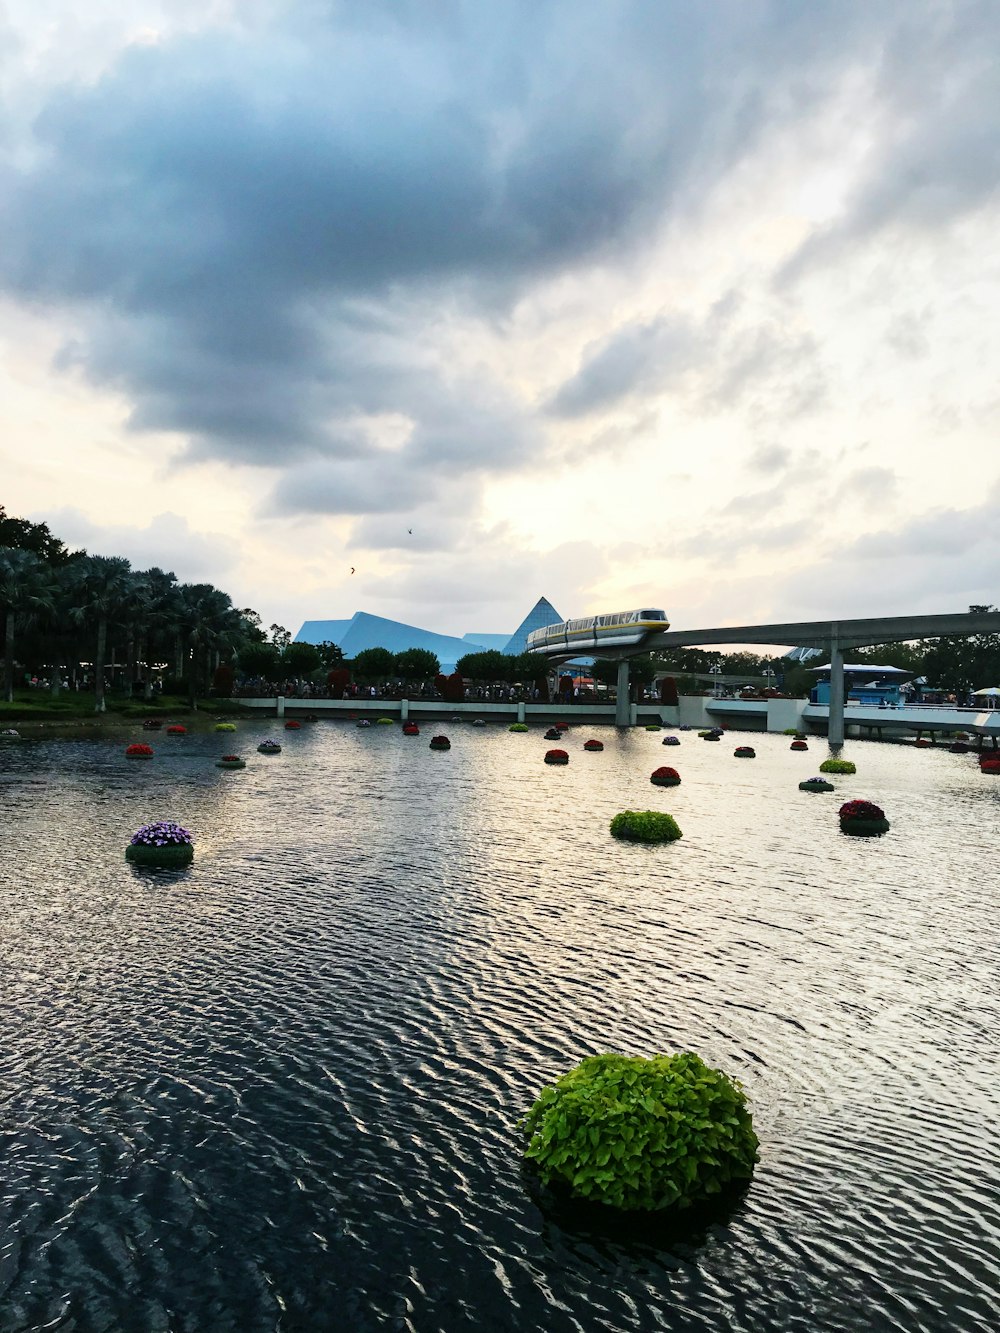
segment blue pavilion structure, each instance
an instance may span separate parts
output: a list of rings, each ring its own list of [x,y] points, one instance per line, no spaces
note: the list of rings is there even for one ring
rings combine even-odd
[[[461,637],[449,636],[365,612],[356,612],[350,619],[310,620],[305,622],[295,637],[295,641],[316,644],[327,642],[338,644],[347,660],[368,648],[380,647],[396,653],[415,648],[430,650],[437,656],[444,674],[452,672],[458,660],[469,653],[491,649],[513,656],[525,651],[528,634],[536,628],[563,620],[547,598],[541,596],[513,633],[468,633]]]

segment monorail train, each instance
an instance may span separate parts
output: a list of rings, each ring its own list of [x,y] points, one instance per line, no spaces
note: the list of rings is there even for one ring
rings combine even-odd
[[[564,648],[574,651],[595,650],[639,645],[649,633],[666,631],[670,625],[663,610],[643,609],[626,611],[577,619],[541,628],[530,633],[527,640],[527,652],[538,652]]]

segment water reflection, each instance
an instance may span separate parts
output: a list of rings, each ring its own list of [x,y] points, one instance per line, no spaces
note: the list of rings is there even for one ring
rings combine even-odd
[[[321,724],[291,734],[266,722],[231,736],[156,737],[154,761],[129,765],[118,740],[39,741],[0,751],[3,1011],[0,1020],[0,1328],[147,1329],[657,1329],[964,1329],[994,1324],[998,1224],[994,1057],[1000,993],[992,875],[1000,785],[980,775],[974,757],[849,742],[858,771],[826,799],[797,792],[818,756],[788,752],[786,737],[755,736],[753,764],[685,733],[671,757],[684,783],[665,791],[647,781],[662,757],[660,733],[601,731],[603,753],[582,752],[589,728],[568,733],[569,766],[545,767],[542,735],[448,723],[453,749],[440,755],[395,728]],[[519,1122],[540,1088],[584,1055],[606,1049],[641,1054],[691,1047],[747,1085],[763,1152],[752,1187],[728,1220],[677,1238],[602,1233],[550,1208],[540,1211],[521,1174]],[[152,872],[125,864],[124,845],[139,824],[164,816],[195,830],[197,857],[188,870]],[[634,807],[670,810],[685,832],[681,842],[658,850],[615,843],[606,830],[614,812]],[[836,805],[853,796],[876,799],[893,824],[879,841],[843,838]],[[249,759],[243,772],[216,770],[213,759],[231,750]],[[275,758],[255,754],[267,733],[285,746]]]

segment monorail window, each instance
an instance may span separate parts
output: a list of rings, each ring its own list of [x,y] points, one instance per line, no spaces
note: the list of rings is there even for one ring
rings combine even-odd
[[[640,618],[644,620],[654,620],[661,621],[665,619],[665,613],[661,610],[652,609],[654,610],[645,610],[640,613]]]

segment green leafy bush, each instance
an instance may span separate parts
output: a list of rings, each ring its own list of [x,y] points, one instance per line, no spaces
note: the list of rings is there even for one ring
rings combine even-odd
[[[856,765],[851,761],[835,758],[831,758],[824,761],[820,764],[820,772],[826,773],[845,774],[856,774]]]
[[[674,818],[669,814],[653,811],[624,811],[615,816],[611,821],[610,830],[613,836],[621,839],[653,843],[674,841],[682,837],[682,833]]]
[[[751,1178],[759,1144],[740,1084],[705,1064],[696,1054],[687,1052],[646,1058],[607,1054],[587,1058],[541,1093],[522,1125],[528,1140],[526,1154],[544,1184],[568,1187],[575,1197],[626,1210],[655,1210],[684,1207],[718,1193],[730,1182]]]
[[[394,725],[394,719],[387,717],[381,717],[377,719],[377,725]]]
[[[528,732],[529,728],[526,723],[518,722],[514,722],[508,727],[508,731],[518,733],[523,733]]]

